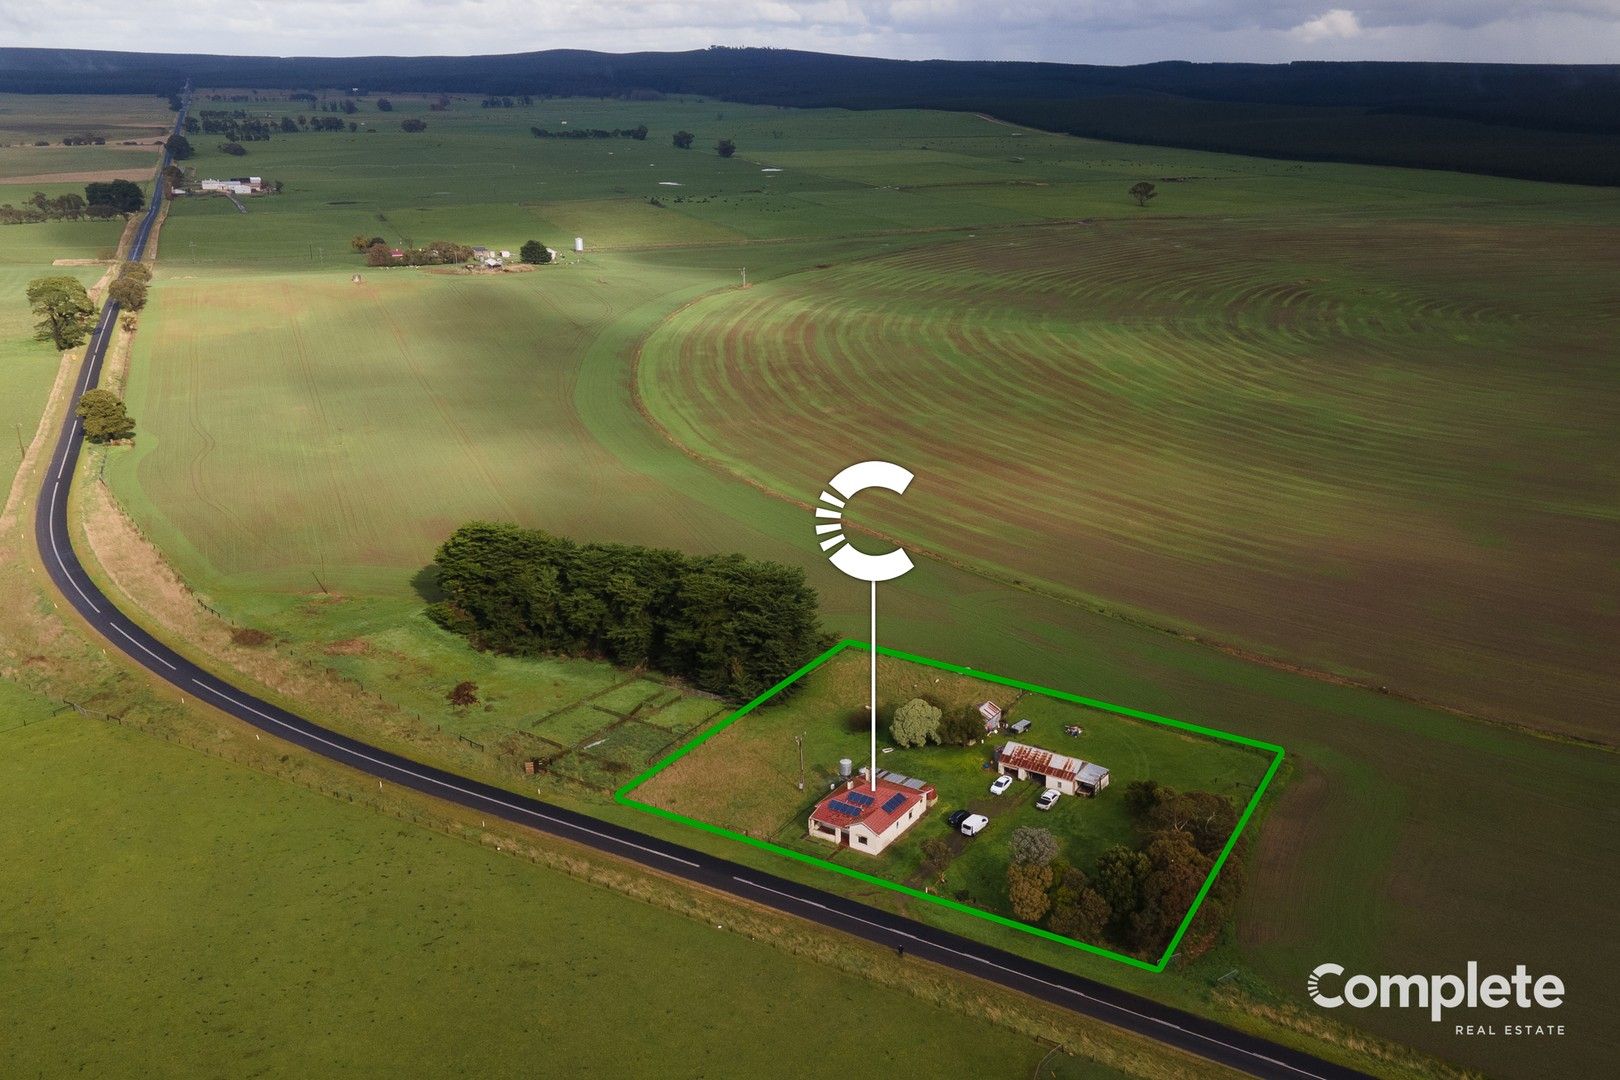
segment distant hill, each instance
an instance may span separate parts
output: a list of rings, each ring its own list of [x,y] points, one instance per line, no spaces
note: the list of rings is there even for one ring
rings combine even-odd
[[[1620,65],[1519,65],[1460,63],[1302,62],[1282,65],[1161,63],[1123,67],[1016,62],[902,61],[781,50],[716,48],[691,52],[614,54],[567,50],[475,57],[277,58],[0,48],[0,92],[172,92],[189,76],[197,86],[596,96],[700,95],[744,102],[809,107],[920,107],[982,112],[1019,123],[1092,137],[1279,157],[1403,165],[1592,184],[1620,185]]]

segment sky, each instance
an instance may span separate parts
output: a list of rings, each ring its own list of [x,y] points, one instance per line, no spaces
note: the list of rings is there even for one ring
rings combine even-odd
[[[1005,0],[810,0],[205,0],[50,0],[0,0],[0,45],[268,55],[485,54],[569,47],[607,51],[683,50],[715,44],[791,48],[897,58],[1010,59],[1119,65],[1166,59],[1274,62],[1302,59],[1359,59],[1580,63],[1620,63],[1620,0]]]

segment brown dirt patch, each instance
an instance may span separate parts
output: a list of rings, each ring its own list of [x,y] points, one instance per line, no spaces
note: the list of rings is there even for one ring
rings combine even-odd
[[[351,638],[332,642],[325,646],[323,651],[328,655],[341,656],[357,656],[366,655],[371,652],[371,645],[363,639]]]
[[[120,179],[145,180],[150,171],[144,164],[132,163],[127,168],[31,174],[3,178],[7,185],[51,184],[66,184],[87,183]]]
[[[255,628],[239,628],[232,631],[230,637],[232,643],[237,646],[244,647],[263,647],[272,643],[274,639],[268,632]]]

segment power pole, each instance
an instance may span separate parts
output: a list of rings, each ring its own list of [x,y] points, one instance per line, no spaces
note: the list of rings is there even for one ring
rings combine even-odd
[[[803,791],[805,787],[805,769],[803,751],[803,746],[804,734],[795,735],[795,741],[797,745],[799,762],[799,773],[798,790]]]
[[[740,268],[742,289],[748,287],[746,266],[742,268]]]

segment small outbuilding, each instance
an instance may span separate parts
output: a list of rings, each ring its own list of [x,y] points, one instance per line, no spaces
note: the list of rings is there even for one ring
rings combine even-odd
[[[978,705],[978,711],[983,722],[985,733],[990,734],[999,731],[1003,715],[1002,707],[991,701],[985,701]]]
[[[1087,796],[1094,796],[1098,794],[1109,785],[1109,770],[1094,763],[1085,763],[1076,776],[1076,785],[1080,793]]]

